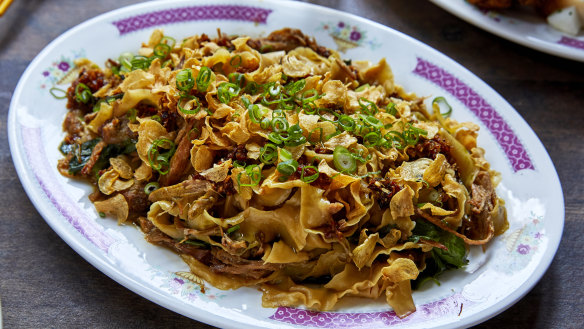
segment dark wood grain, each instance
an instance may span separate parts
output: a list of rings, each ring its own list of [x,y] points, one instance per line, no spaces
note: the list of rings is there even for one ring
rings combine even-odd
[[[566,219],[563,238],[557,254],[549,270],[531,292],[505,312],[482,324],[476,328],[584,328],[583,249],[584,211],[584,64],[551,56],[514,44],[483,31],[447,13],[425,0],[333,1],[335,0],[311,2],[357,14],[401,31],[441,51],[472,71],[495,89],[518,111],[534,130],[547,149],[557,169],[564,191]],[[27,197],[16,175],[8,146],[5,120],[0,125],[0,183],[2,187],[0,206],[2,221],[0,225],[0,291],[5,328],[76,327],[107,328],[212,328],[158,306],[121,286],[87,263],[57,236],[39,215]],[[96,15],[139,1],[127,0],[75,1],[71,0],[17,0],[0,21],[0,109],[2,117],[6,118],[12,93],[21,74],[29,63],[46,44],[68,29]]]

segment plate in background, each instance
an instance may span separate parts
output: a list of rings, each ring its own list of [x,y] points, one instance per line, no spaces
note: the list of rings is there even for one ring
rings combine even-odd
[[[569,35],[553,28],[548,24],[545,19],[528,9],[518,9],[499,11],[487,10],[483,10],[476,7],[463,0],[429,0],[438,6],[466,21],[480,28],[516,43],[553,55],[584,62],[584,32],[583,30],[576,36]]]

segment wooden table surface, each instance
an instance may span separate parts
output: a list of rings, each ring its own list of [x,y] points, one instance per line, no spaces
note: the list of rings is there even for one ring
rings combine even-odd
[[[507,311],[478,326],[482,328],[584,328],[584,269],[583,265],[584,197],[584,64],[547,55],[509,42],[477,28],[449,14],[426,0],[348,1],[347,0],[310,1],[356,14],[401,31],[443,52],[473,72],[495,89],[524,117],[542,141],[556,166],[564,191],[566,218],[563,238],[553,263],[536,287]],[[0,109],[3,120],[0,124],[0,180],[2,188],[0,199],[0,291],[5,328],[76,328],[80,327],[101,328],[212,328],[165,309],[135,294],[103,274],[80,257],[51,230],[28,199],[16,174],[9,151],[5,120],[12,94],[20,76],[32,59],[52,40],[68,29],[96,15],[127,5],[139,2],[135,0],[110,0],[90,1],[68,0],[16,0],[0,20]]]

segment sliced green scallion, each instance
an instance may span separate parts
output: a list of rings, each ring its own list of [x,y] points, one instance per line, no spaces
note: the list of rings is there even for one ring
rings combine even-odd
[[[237,97],[238,96],[241,89],[239,86],[233,83],[223,83],[219,85],[217,92],[218,99],[223,103],[226,104],[230,102],[233,97]]]
[[[49,91],[52,96],[57,99],[63,99],[67,98],[67,94],[66,90],[61,89],[56,87],[52,87]],[[58,93],[61,94],[61,95],[56,94]],[[55,93],[56,91],[57,93]]]
[[[144,191],[146,195],[148,195],[159,188],[160,187],[158,183],[156,182],[151,182],[145,185],[147,186],[144,187]]]
[[[246,167],[245,167],[244,171],[239,173],[237,177],[237,182],[239,186],[244,187],[249,186],[247,187],[255,186],[259,185],[260,182],[262,177],[261,169],[262,168],[257,165],[253,164]],[[246,174],[250,181],[250,183],[243,183],[241,182],[241,178],[244,173]]]
[[[233,226],[226,230],[226,234],[228,235],[237,231],[240,229],[240,225],[238,224],[234,226]]]
[[[348,149],[342,146],[338,145],[335,149],[333,153],[333,161],[335,166],[337,170],[343,173],[353,173],[357,169],[357,165],[356,161],[348,150]]]
[[[310,165],[311,166],[305,166],[302,168],[300,180],[304,182],[309,184],[317,180],[318,179],[320,174],[318,168],[314,166]],[[315,172],[314,174],[310,175],[307,176],[306,171],[311,170]]]
[[[184,69],[180,71],[179,71],[176,76],[176,87],[183,93],[187,94],[193,89],[195,85],[195,81],[192,74],[192,70],[190,69]]]
[[[242,64],[242,59],[241,55],[237,55],[231,58],[229,63],[232,67],[237,68]]]
[[[444,97],[437,97],[432,101],[432,105],[435,111],[435,112],[439,112],[442,117],[446,118],[450,117],[450,116],[452,112],[452,108],[449,104]],[[446,110],[446,112],[442,112],[442,111],[443,106]],[[437,106],[438,110],[438,111],[435,110]]]
[[[177,108],[178,106],[179,111],[185,114],[196,114],[201,110],[201,106],[200,102],[197,97],[188,95],[188,96],[181,95],[177,103]],[[182,105],[184,99],[192,100],[196,101],[195,102],[195,106],[194,106],[190,109],[185,109]]]
[[[276,162],[278,154],[276,145],[269,143],[266,144],[266,145],[261,148],[260,149],[260,154],[259,159],[262,163],[267,164],[272,164]]]
[[[196,86],[198,91],[201,92],[206,92],[211,81],[213,73],[211,69],[207,67],[203,66],[200,70],[197,76],[196,81]]]
[[[149,163],[151,168],[157,171],[162,175],[166,175],[169,171],[170,167],[170,160],[174,153],[176,149],[176,144],[172,141],[168,139],[163,138],[161,139],[154,140],[148,151],[147,155]],[[161,153],[159,149],[166,149],[167,151]]]
[[[78,83],[75,89],[75,96],[77,101],[86,104],[92,101],[93,97],[93,95],[89,87],[86,85],[82,83]]]

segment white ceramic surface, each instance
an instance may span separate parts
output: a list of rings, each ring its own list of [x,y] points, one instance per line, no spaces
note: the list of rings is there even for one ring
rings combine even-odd
[[[548,25],[545,19],[539,16],[532,9],[519,9],[500,11],[482,10],[470,4],[464,0],[430,0],[435,4],[464,20],[494,34],[519,44],[550,54],[578,61],[584,61],[584,30],[581,30],[579,34],[575,36],[566,34],[555,29]]]
[[[329,9],[297,2],[267,1],[161,1],[136,5],[101,15],[69,30],[46,47],[29,66],[19,81],[10,106],[8,125],[10,148],[16,169],[27,194],[49,225],[77,252],[102,272],[129,289],[167,308],[212,325],[230,328],[382,327],[466,327],[478,323],[503,311],[527,293],[541,277],[551,262],[559,243],[563,228],[564,210],[562,191],[555,169],[540,141],[516,111],[493,90],[471,73],[444,55],[413,39],[389,28],[362,18]],[[197,33],[215,34],[216,27],[229,34],[265,35],[272,31],[286,26],[300,28],[325,46],[339,50],[344,58],[378,60],[384,55],[392,67],[397,81],[409,91],[428,97],[445,96],[454,109],[453,118],[477,122],[482,127],[478,143],[487,150],[487,158],[495,169],[501,172],[503,180],[497,191],[506,200],[511,228],[490,244],[485,254],[478,247],[471,250],[470,263],[465,269],[446,273],[441,277],[442,286],[426,285],[413,296],[419,311],[404,319],[399,319],[383,301],[355,299],[343,303],[337,311],[320,313],[288,308],[261,308],[261,295],[256,289],[248,288],[231,291],[220,291],[208,286],[205,294],[201,293],[198,285],[188,279],[187,267],[175,253],[147,243],[139,230],[131,226],[117,226],[113,219],[100,219],[87,197],[92,188],[86,184],[62,177],[55,168],[60,155],[58,147],[64,135],[61,126],[66,110],[64,101],[53,98],[48,90],[60,82],[71,68],[73,58],[86,57],[101,65],[109,58],[115,58],[122,52],[137,50],[141,42],[147,40],[153,28],[163,28],[166,34],[179,39]]]

